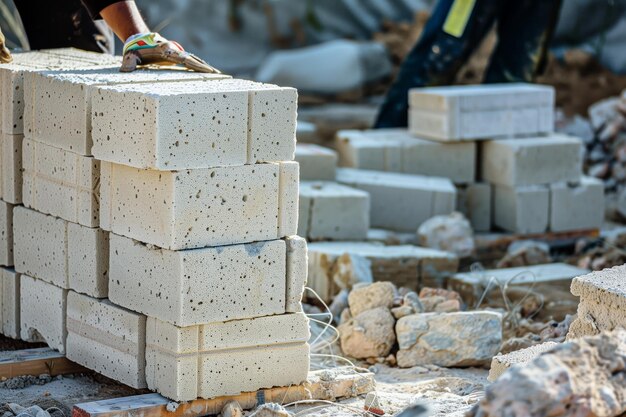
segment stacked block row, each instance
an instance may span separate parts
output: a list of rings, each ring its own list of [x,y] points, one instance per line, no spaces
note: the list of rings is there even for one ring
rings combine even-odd
[[[4,203],[0,228],[7,234],[4,257],[15,261],[15,271],[2,270],[2,332],[31,341],[44,341],[80,364],[138,389],[147,387],[179,401],[235,394],[280,385],[299,384],[308,374],[308,323],[300,305],[307,274],[307,245],[297,234],[299,167],[294,160],[297,93],[293,89],[182,71],[141,71],[122,75],[116,66],[93,69],[24,73],[25,99],[21,152],[16,152],[24,177],[11,179],[21,191],[23,208]],[[231,375],[249,375],[244,381]],[[8,244],[12,232],[15,243]]]

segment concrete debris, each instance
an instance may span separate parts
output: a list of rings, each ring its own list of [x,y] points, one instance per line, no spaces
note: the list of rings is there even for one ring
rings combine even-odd
[[[468,220],[460,212],[455,212],[449,215],[436,216],[423,223],[417,230],[418,242],[422,246],[454,253],[462,258],[471,256],[475,248],[472,228]]]
[[[514,336],[505,340],[500,350],[500,354],[504,355],[549,342],[560,343],[564,342],[570,327],[575,318],[573,315],[568,315],[560,322],[552,320],[547,322],[532,322],[526,319],[522,319],[518,320],[517,326],[514,330]]]
[[[248,417],[290,417],[293,415],[285,409],[282,405],[275,403],[266,403],[257,408],[257,410]]]
[[[221,414],[222,417],[243,417],[243,411],[240,405],[237,401],[232,401],[227,403],[226,403],[223,408]]]
[[[340,335],[341,349],[347,356],[359,359],[383,357],[388,356],[396,341],[396,335],[394,330],[395,320],[387,308],[381,307],[367,310],[347,321],[342,323],[338,328]]]
[[[520,241],[515,241],[508,247],[506,255],[498,262],[497,267],[498,269],[503,268],[519,267],[552,263],[553,260],[550,254],[550,248],[548,244],[543,242],[528,240],[524,240]]]
[[[416,312],[412,307],[407,305],[397,307],[393,308],[390,310],[395,319],[398,320],[403,317],[410,315],[417,313]]]
[[[392,308],[396,291],[395,286],[389,282],[377,282],[372,284],[358,287],[353,289],[348,296],[348,301],[351,313],[355,317],[360,315],[362,312],[376,308],[383,307],[388,309]]]
[[[425,287],[420,292],[419,299],[423,312],[433,312],[448,313],[461,311],[463,302],[459,294],[455,292],[437,288],[431,288]]]
[[[418,294],[412,291],[408,291],[404,296],[403,299],[403,305],[410,306],[415,313],[420,313],[424,312],[424,307],[421,302],[419,297]]]
[[[0,381],[0,388],[11,389],[15,390],[22,389],[35,385],[44,385],[48,383],[54,379],[48,374],[43,374],[38,376],[21,376]]]
[[[515,365],[526,364],[545,352],[549,351],[560,344],[553,342],[547,342],[542,344],[536,345],[523,349],[502,355],[498,355],[493,358],[488,379],[491,383],[502,375],[506,370]]]
[[[18,417],[51,417],[49,412],[36,405],[26,408],[14,403],[10,403],[6,405],[9,408],[10,412],[4,414],[4,416],[11,417],[13,416]]]
[[[567,417],[618,416],[626,411],[626,383],[624,379],[624,365],[626,361],[626,332],[622,330],[610,333],[604,333],[598,336],[581,339],[562,344],[543,354],[523,366],[513,366],[499,378],[497,383],[488,387],[484,399],[467,415],[475,417],[523,417],[558,416]]]

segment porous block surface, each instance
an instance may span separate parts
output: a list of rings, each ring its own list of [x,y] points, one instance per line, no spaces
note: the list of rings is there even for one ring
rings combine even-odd
[[[582,156],[581,151],[582,143],[580,139],[560,134],[553,134],[545,137],[535,137],[516,139],[509,139],[489,141],[482,144],[481,158],[482,176],[483,180],[496,184],[511,186],[550,184],[556,182],[575,182],[580,181],[582,174]]]
[[[588,177],[583,177],[580,183],[576,184],[560,183],[550,184],[550,191],[551,195],[550,202],[550,229],[555,232],[595,229],[600,228],[603,224],[605,212],[604,183],[599,179]]]
[[[101,227],[106,230],[160,247],[174,250],[226,245],[276,239],[281,231],[289,229],[295,233],[296,226],[279,228],[279,219],[291,218],[294,223],[297,219],[297,207],[279,207],[280,200],[297,201],[297,196],[288,197],[297,191],[297,174],[290,175],[290,181],[281,181],[280,164],[264,164],[173,172],[145,170],[114,164],[102,163],[101,201]],[[295,210],[289,216],[287,210]]]
[[[15,270],[6,268],[0,268],[0,333],[9,338],[18,339],[20,336],[20,284],[21,274],[15,272]]]
[[[26,138],[23,142],[23,203],[27,207],[62,218],[68,221],[90,227],[97,227],[99,223],[99,200],[100,162],[93,158],[84,156],[32,140]]]
[[[115,305],[107,300],[100,300],[70,291],[67,298],[67,338],[66,355],[68,359],[131,387],[136,388],[145,388],[145,354],[146,332],[146,317]]]
[[[15,135],[0,133],[0,196],[2,200],[14,204],[21,204],[22,200],[22,147],[23,135]]]
[[[488,379],[491,383],[498,378],[507,370],[511,367],[516,365],[521,366],[530,362],[542,354],[551,350],[560,344],[553,342],[546,342],[541,344],[533,346],[503,355],[497,355],[492,360]]]
[[[626,265],[622,265],[590,273],[576,278],[572,281],[571,290],[572,294],[581,298],[581,303],[602,305],[608,310],[612,310],[617,309],[624,312],[626,308]]]
[[[306,251],[290,252],[291,259],[287,259],[286,241],[280,240],[179,251],[173,251],[150,247],[124,237],[111,235],[110,300],[122,306],[179,326],[185,326],[279,314],[285,313],[287,286],[287,264],[304,262],[293,257],[306,257]],[[292,288],[292,292],[301,292],[303,288]]]
[[[140,84],[130,84],[100,88],[93,94],[92,107],[92,122],[93,154],[99,159],[140,168],[167,170],[202,168],[272,161],[288,161],[294,159],[297,104],[297,91],[292,89],[240,80],[225,80]]]
[[[295,159],[300,165],[300,180],[334,181],[335,177],[338,158],[337,152],[331,149],[319,145],[306,143],[297,143],[295,154]]]
[[[14,215],[15,255],[17,271],[53,284],[58,287],[73,290],[99,298],[106,298],[108,291],[108,272],[109,256],[108,233],[98,228],[90,228],[76,224],[22,207],[16,207]]]
[[[308,252],[307,243],[304,238],[297,236],[292,236],[285,239],[287,254],[287,259],[286,272],[287,276],[286,291],[286,312],[291,313],[302,312],[302,307],[301,302],[303,297],[304,291],[308,276]]]
[[[299,163],[291,161],[279,163],[279,202],[278,225],[278,237],[291,236],[297,234],[299,218],[299,187],[300,183],[299,176],[300,170]]]
[[[412,135],[405,129],[379,129],[363,131],[353,130],[338,131],[336,142],[340,157],[339,166],[370,170],[396,172],[448,178],[454,182],[463,184],[475,182],[476,173],[476,162],[477,146],[475,142],[444,143],[421,139]]]
[[[494,188],[494,224],[499,227],[507,231],[524,234],[537,233],[542,233],[547,231],[549,225],[550,209],[550,192],[548,187],[539,185],[512,187],[497,185]]]
[[[14,236],[13,227],[14,205],[1,201],[0,202],[0,266],[13,266],[14,262]]]
[[[66,326],[66,310],[68,290],[60,288],[54,285],[22,274],[20,281],[20,311],[21,339],[30,342],[45,342],[53,349],[65,354],[65,345],[67,333]]]
[[[369,228],[370,204],[370,198],[368,193],[357,189],[331,182],[301,182],[300,187],[300,200],[298,224],[298,234],[312,240],[365,240]]]
[[[398,231],[407,231],[414,232],[423,222],[436,215],[449,214],[454,211],[456,204],[456,189],[449,179],[444,178],[386,172],[380,172],[347,168],[338,169],[337,178],[338,182],[370,193],[370,217],[371,227],[382,228]]]
[[[464,214],[470,222],[475,232],[486,232],[491,230],[492,216],[492,186],[487,183],[474,183],[469,185],[457,186],[457,210]]]
[[[146,334],[146,376],[148,387],[175,401],[186,401],[198,398],[211,398],[248,392],[270,387],[296,385],[306,380],[309,368],[309,348],[307,344],[309,337],[308,319],[301,313],[291,314],[186,327],[177,327],[153,318],[148,318]]]

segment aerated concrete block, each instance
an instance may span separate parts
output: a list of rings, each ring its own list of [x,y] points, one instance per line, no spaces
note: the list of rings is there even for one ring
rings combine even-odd
[[[146,359],[146,377],[149,388],[175,401],[186,401],[202,398],[206,399],[229,395],[237,395],[243,392],[253,392],[263,388],[296,385],[306,380],[309,369],[309,347],[307,343],[309,336],[308,320],[303,313],[282,315],[180,328],[150,317],[147,322]]]
[[[369,193],[357,189],[331,182],[302,182],[300,186],[300,206],[298,234],[310,240],[365,240],[369,229],[370,203]]]
[[[23,135],[13,135],[0,133],[0,196],[2,200],[14,204],[22,204],[22,147]]]
[[[286,289],[286,313],[292,313],[303,312],[301,303],[308,277],[308,252],[306,240],[298,236],[292,236],[285,239],[287,254],[287,259],[286,272],[287,276]]]
[[[119,305],[179,326],[185,326],[279,314],[284,314],[286,308],[287,280],[287,264],[299,264],[305,261],[293,257],[306,257],[306,251],[288,251],[283,240],[179,251],[173,251],[151,247],[121,236],[111,235],[110,300]],[[301,292],[302,288],[292,288],[290,292]]]
[[[337,152],[331,149],[319,145],[304,143],[298,143],[295,152],[295,160],[300,164],[300,179],[302,180],[335,181],[336,170],[338,159]]]
[[[532,346],[521,350],[511,352],[507,354],[495,356],[492,360],[489,375],[487,379],[491,382],[493,382],[497,379],[512,366],[521,366],[532,361],[542,354],[551,350],[557,346],[559,346],[559,344],[555,342],[546,342],[541,344]]]
[[[20,284],[21,274],[17,273],[12,269],[4,268],[0,268],[0,333],[7,337],[15,339],[19,339],[20,335]]]
[[[291,162],[283,162],[279,164],[279,203],[278,226],[278,237],[291,236],[297,234],[299,218],[299,184],[300,168],[297,162],[289,161]]]
[[[550,193],[548,187],[539,185],[533,186],[510,187],[506,186],[496,185],[494,188],[494,225],[511,232],[523,234],[540,233],[547,231],[549,223],[550,209]]]
[[[98,228],[89,228],[18,206],[14,211],[15,257],[17,271],[53,284],[58,287],[77,291],[98,298],[106,298],[108,293],[108,276],[109,256],[108,233]]]
[[[502,84],[496,85],[441,87],[431,87],[414,89],[409,92],[410,109],[409,114],[409,129],[415,136],[441,141],[456,141],[541,134],[552,132],[554,128],[554,109],[555,93],[552,87],[523,84]]]
[[[371,210],[370,222],[372,227],[388,229],[399,231],[415,231],[423,222],[436,215],[449,214],[454,211],[456,204],[456,189],[450,180],[444,178],[413,175],[342,168],[338,170],[337,178],[338,182],[370,193]]]
[[[151,83],[231,78],[225,75],[172,70],[142,70],[129,73],[121,73],[118,68],[109,68],[105,69],[88,69],[65,71],[50,71],[28,74],[27,79],[32,91],[32,103],[27,103],[25,114],[25,131],[28,137],[47,144],[83,155],[90,156],[92,147],[91,123],[92,113],[91,108],[92,94],[100,87],[111,85]]]
[[[99,200],[100,162],[91,157],[87,157],[29,139],[24,139],[23,144],[23,204],[40,212],[53,215],[68,221],[90,227],[97,227],[99,223]]]
[[[405,129],[378,129],[362,131],[348,130],[338,132],[336,145],[340,155],[340,166],[362,169],[405,173],[448,178],[458,184],[474,183],[476,175],[476,152],[477,146],[475,142],[442,143],[416,138]]]
[[[0,266],[13,266],[14,262],[14,240],[13,225],[14,205],[1,201],[0,202]]]
[[[559,134],[543,137],[497,140],[483,143],[481,155],[482,179],[488,182],[501,185],[514,186],[549,184],[556,182],[576,182],[580,180],[582,175],[582,155],[581,151],[582,143],[580,139]]]
[[[556,183],[550,185],[551,198],[550,211],[550,230],[557,232],[592,229],[599,229],[603,224],[605,212],[604,183],[601,180],[589,177],[583,177],[580,183],[574,185],[566,183]]]
[[[227,80],[123,85],[99,88],[93,95],[92,106],[92,122],[93,154],[98,159],[139,168],[148,168],[162,170],[195,169],[269,161],[288,161],[294,159],[297,98],[297,90],[241,80]]]
[[[469,220],[474,230],[478,232],[486,232],[491,230],[492,204],[492,188],[490,184],[486,183],[475,183],[470,185],[457,186],[457,210],[464,214]]]
[[[281,231],[290,230],[294,234],[297,227],[297,205],[285,204],[297,200],[297,173],[292,172],[288,181],[284,181],[280,164],[264,164],[173,172],[165,171],[143,170],[116,164],[102,163],[101,202],[101,227],[106,230],[163,248],[175,250],[208,247],[276,239]],[[280,224],[282,219],[291,219],[292,226]],[[279,200],[285,203],[279,208]]]
[[[20,336],[22,340],[33,342],[43,342],[53,349],[65,354],[65,345],[67,333],[66,326],[66,310],[68,290],[60,288],[54,285],[22,274],[20,281],[20,321],[21,329]]]
[[[124,384],[138,389],[146,388],[145,369],[146,317],[115,305],[107,300],[99,300],[70,291],[67,298],[67,333],[66,356],[70,360]]]

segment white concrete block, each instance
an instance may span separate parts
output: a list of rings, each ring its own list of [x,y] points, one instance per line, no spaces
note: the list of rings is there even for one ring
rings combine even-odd
[[[490,141],[483,143],[481,155],[482,179],[491,183],[510,186],[549,184],[555,182],[579,181],[582,175],[582,156],[581,151],[582,143],[580,139],[560,134],[554,134],[549,136],[518,139],[510,139]]]
[[[146,348],[146,377],[149,388],[175,401],[185,401],[251,392],[270,387],[296,385],[306,380],[309,368],[309,348],[306,342],[309,337],[308,319],[301,313],[291,314],[181,328],[152,318],[148,318]]]
[[[605,209],[604,186],[603,182],[599,179],[588,177],[583,177],[580,183],[575,185],[571,185],[567,183],[556,183],[550,185],[551,198],[550,211],[550,229],[555,232],[594,229],[599,229],[602,225],[604,221]]]
[[[335,181],[336,170],[338,159],[337,152],[331,149],[314,144],[304,143],[298,143],[295,152],[295,160],[300,164],[300,180],[307,180],[330,181]]]
[[[357,131],[351,130],[338,132],[336,144],[340,155],[340,166],[371,170],[396,172],[448,178],[454,182],[462,184],[475,182],[476,174],[476,162],[477,144],[472,142],[442,143],[416,138],[405,129],[380,129],[376,130]]]
[[[357,189],[331,182],[302,182],[300,186],[300,218],[304,220],[299,224],[298,234],[310,240],[365,240],[369,228],[370,206],[370,198],[368,193]]]
[[[207,74],[175,70],[142,70],[129,73],[123,73],[116,68],[87,69],[66,71],[49,71],[29,74],[26,81],[31,83],[32,103],[27,103],[25,114],[25,132],[29,138],[82,155],[91,155],[92,140],[91,129],[91,120],[92,116],[91,105],[92,95],[99,87],[111,85],[151,83],[231,78],[225,75]]]
[[[68,359],[133,388],[146,388],[145,369],[146,317],[115,305],[107,300],[99,300],[70,291],[67,298],[67,334],[66,355]]]
[[[0,268],[0,333],[7,337],[15,339],[19,339],[20,335],[20,284],[21,274],[17,273],[12,269],[4,268]]]
[[[279,164],[279,202],[278,225],[278,237],[291,236],[297,234],[299,218],[299,184],[300,168],[298,162],[284,162]]]
[[[53,349],[65,354],[65,345],[67,333],[66,326],[66,310],[68,290],[59,288],[52,284],[22,274],[20,281],[20,311],[21,339],[31,342],[45,342]]]
[[[457,187],[457,210],[464,214],[470,221],[474,231],[481,232],[486,232],[491,230],[492,214],[492,188],[490,184],[486,183],[476,183]]]
[[[112,232],[164,248],[176,250],[233,244],[276,239],[286,227],[279,226],[279,220],[290,217],[294,234],[297,220],[297,207],[279,207],[279,201],[297,190],[297,174],[292,172],[289,181],[283,181],[281,190],[281,170],[279,164],[265,164],[174,172],[142,170],[121,165],[102,163],[101,202],[101,227]],[[285,210],[295,211],[288,216]]]
[[[108,293],[108,272],[109,256],[108,233],[98,228],[89,228],[18,206],[14,211],[15,257],[17,271],[53,284],[58,287],[77,291],[98,298],[106,298]]]
[[[0,133],[0,195],[2,200],[14,204],[22,204],[22,147],[23,135],[13,135]]]
[[[173,251],[151,247],[121,236],[111,235],[111,264],[109,288],[111,301],[119,305],[179,326],[186,326],[285,313],[287,286],[287,264],[298,264],[304,261],[296,257],[306,257],[306,251],[288,251],[283,240],[178,251]],[[294,292],[303,290],[293,287],[290,291]]]
[[[0,266],[12,266],[14,263],[14,244],[13,221],[14,205],[1,201],[0,202]]]
[[[454,211],[456,204],[456,189],[450,180],[444,178],[413,175],[342,168],[338,170],[337,176],[338,182],[368,192],[370,196],[371,207],[370,211],[371,215],[370,220],[371,226],[399,231],[415,231],[421,223],[436,215],[443,214],[449,214]]]
[[[547,231],[549,223],[550,209],[550,193],[548,187],[539,185],[531,186],[511,187],[496,185],[494,188],[494,225],[511,232],[524,234],[541,233]]]
[[[286,272],[287,276],[286,289],[286,313],[295,313],[303,311],[301,301],[303,297],[305,286],[307,282],[308,272],[308,253],[306,240],[298,236],[292,236],[285,239],[287,254],[287,259]]]
[[[167,170],[206,168],[264,161],[288,161],[294,158],[297,96],[296,90],[240,80],[206,81],[124,85],[100,88],[92,96],[92,120],[93,154],[99,159],[140,168]]]
[[[544,353],[549,351],[560,345],[559,343],[553,342],[544,342],[544,343],[516,351],[511,352],[507,354],[501,354],[496,356],[492,359],[491,366],[488,378],[489,382],[494,382],[505,372],[512,366],[522,366],[532,361]]]
[[[56,216],[68,221],[90,227],[97,227],[99,223],[99,202],[100,162],[91,157],[87,157],[26,138],[23,142],[23,204],[27,207],[32,208],[44,213]]]

